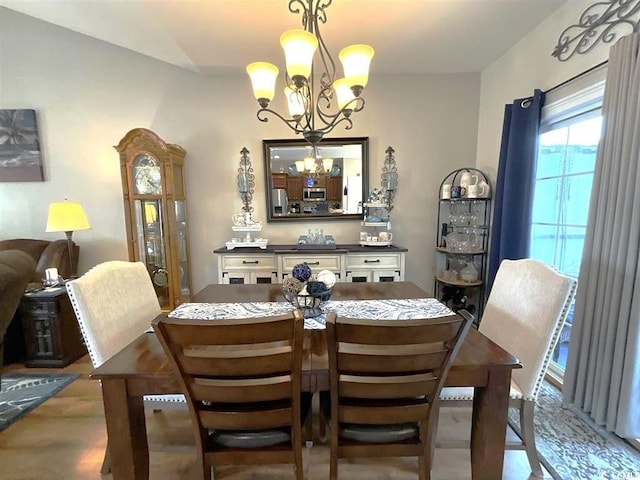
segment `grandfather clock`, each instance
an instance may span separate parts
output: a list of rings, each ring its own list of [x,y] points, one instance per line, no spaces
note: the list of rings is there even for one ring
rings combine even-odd
[[[129,259],[144,263],[147,267],[162,309],[171,310],[180,304],[190,300],[191,294],[190,258],[188,237],[184,169],[185,150],[180,146],[166,143],[152,131],[142,128],[137,128],[128,132],[115,148],[119,152],[120,158]]]

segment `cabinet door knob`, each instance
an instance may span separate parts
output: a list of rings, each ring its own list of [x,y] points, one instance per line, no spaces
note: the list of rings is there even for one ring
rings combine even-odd
[[[365,259],[364,262],[365,263],[380,263],[380,259],[373,260],[369,260]]]
[[[243,260],[242,264],[258,264],[259,262],[258,260],[252,261],[247,261]]]
[[[307,262],[308,265],[318,265],[321,263],[318,261],[314,262]]]

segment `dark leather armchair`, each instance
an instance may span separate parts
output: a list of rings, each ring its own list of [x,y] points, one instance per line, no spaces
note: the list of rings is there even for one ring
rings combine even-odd
[[[45,270],[48,268],[57,268],[60,275],[67,280],[71,275],[71,265],[68,252],[68,244],[66,239],[51,241],[35,239],[9,239],[0,241],[0,251],[7,250],[20,250],[30,255],[36,263],[36,267],[30,282],[40,284],[45,276]],[[74,253],[73,254],[76,265],[78,259],[79,251],[79,247],[73,242]]]
[[[15,255],[16,251],[27,254],[33,261],[35,268],[31,272],[27,283],[22,289],[22,293],[28,287],[40,287],[47,268],[57,268],[60,275],[64,278],[69,278],[71,274],[71,265],[69,257],[67,239],[62,239],[53,241],[34,239],[8,239],[0,241],[0,252],[11,251],[10,255]],[[0,350],[0,363],[12,363],[21,361],[26,353],[26,348],[20,314],[13,314],[14,320],[8,319],[9,325],[4,325],[0,333],[0,340],[4,338],[6,347],[4,351]],[[79,254],[79,247],[73,243],[74,252],[73,254],[76,265]]]
[[[0,359],[2,358],[4,350],[4,343],[5,333],[20,303],[21,298],[27,285],[31,279],[36,266],[35,262],[31,256],[19,250],[5,250],[0,252]]]

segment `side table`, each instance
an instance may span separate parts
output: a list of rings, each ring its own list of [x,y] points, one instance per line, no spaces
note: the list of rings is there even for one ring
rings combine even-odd
[[[65,367],[87,353],[73,309],[64,286],[26,293],[22,297],[21,305],[22,319],[27,351],[25,366],[30,367]]]

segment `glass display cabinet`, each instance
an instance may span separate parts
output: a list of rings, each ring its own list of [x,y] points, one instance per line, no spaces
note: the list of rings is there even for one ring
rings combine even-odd
[[[162,309],[171,310],[180,304],[190,300],[192,288],[191,283],[184,172],[185,150],[180,146],[166,143],[152,131],[140,128],[129,131],[115,148],[119,152],[120,158],[129,260],[143,262],[147,267]]]

